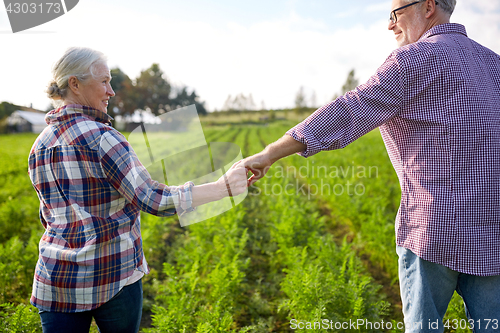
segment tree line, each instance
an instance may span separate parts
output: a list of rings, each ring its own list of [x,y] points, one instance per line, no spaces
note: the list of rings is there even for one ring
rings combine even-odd
[[[259,109],[255,102],[251,93],[247,96],[241,93],[234,96],[230,95],[227,98],[221,110],[222,111],[255,111]],[[310,108],[318,108],[315,91],[313,91],[310,98],[307,97],[303,86],[301,86],[295,95],[294,106],[296,111],[301,112],[309,110]],[[334,100],[345,93],[354,89],[359,85],[359,81],[356,77],[354,68],[349,72],[344,84],[342,85],[340,95],[336,92],[331,100]],[[265,105],[263,101],[262,103],[259,110],[266,110]]]
[[[203,103],[193,89],[190,93],[187,87],[174,87],[169,83],[160,67],[157,63],[153,63],[150,67],[140,73],[138,77],[133,80],[118,67],[111,69],[112,80],[111,84],[116,94],[109,102],[108,113],[114,117],[118,115],[124,116],[132,115],[137,109],[148,110],[157,116],[172,110],[194,104],[199,114],[204,115],[208,113]],[[239,94],[233,97],[229,95],[222,109],[224,111],[249,111],[258,109],[251,93],[247,96]],[[351,69],[341,91],[342,95],[358,86],[359,82],[355,75],[355,70]],[[6,102],[0,102],[0,120],[6,118],[16,110],[23,109],[20,106]],[[308,107],[307,98],[301,86],[295,97],[295,110],[304,110]],[[314,91],[309,107],[316,107],[316,99]],[[332,99],[339,97],[337,92]],[[263,102],[260,109],[265,109]]]
[[[131,115],[139,109],[150,111],[157,116],[166,112],[190,105],[195,104],[198,113],[203,115],[208,114],[204,104],[194,90],[190,91],[186,86],[178,87],[174,87],[169,83],[159,65],[154,62],[150,67],[140,73],[138,77],[133,80],[118,67],[111,69],[112,80],[111,85],[116,95],[110,99],[108,107],[108,113],[114,117],[118,115],[124,116]],[[14,111],[23,109],[23,107],[7,102],[0,102],[0,120],[9,117]],[[50,111],[49,107],[46,111]]]
[[[303,111],[309,108],[316,108],[317,106],[316,99],[316,95],[314,90],[308,104],[308,99],[304,91],[304,87],[301,86],[295,96],[295,111]],[[355,69],[353,69],[349,72],[344,84],[342,85],[340,94],[336,92],[332,98],[332,100],[336,100],[339,96],[343,95],[347,92],[355,89],[359,84],[359,80],[356,78]]]
[[[206,115],[207,111],[204,104],[194,90],[189,92],[187,86],[179,87],[173,87],[164,76],[164,72],[160,68],[159,64],[153,63],[150,67],[140,73],[137,78],[133,80],[118,68],[111,69],[112,80],[111,85],[115,92],[115,97],[110,99],[108,107],[108,113],[112,116],[120,115],[124,116],[133,114],[137,109],[148,110],[157,116],[169,111],[194,104],[199,114]]]

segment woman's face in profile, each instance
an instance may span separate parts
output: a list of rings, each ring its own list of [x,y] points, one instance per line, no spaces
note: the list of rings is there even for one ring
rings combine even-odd
[[[110,84],[111,78],[110,72],[106,63],[97,63],[94,68],[94,73],[95,77],[90,77],[85,83],[81,85],[81,103],[103,112],[107,114],[107,109],[109,98],[115,95],[115,94]]]

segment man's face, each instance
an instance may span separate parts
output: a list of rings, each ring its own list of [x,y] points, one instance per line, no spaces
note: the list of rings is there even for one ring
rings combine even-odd
[[[397,23],[389,22],[388,29],[393,31],[395,34],[396,40],[399,47],[404,46],[417,41],[425,31],[426,22],[425,15],[425,0],[424,2],[416,4],[400,10],[396,11]],[[408,3],[401,0],[393,0],[392,2],[391,11],[406,5],[408,5]]]

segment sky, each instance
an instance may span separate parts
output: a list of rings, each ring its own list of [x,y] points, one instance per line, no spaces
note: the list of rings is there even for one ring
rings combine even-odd
[[[270,1],[198,0],[81,0],[76,7],[59,18],[23,32],[12,33],[5,7],[0,5],[0,100],[45,110],[51,105],[44,91],[51,77],[50,69],[53,63],[71,46],[83,46],[96,49],[107,55],[109,68],[118,67],[132,79],[154,63],[158,63],[165,74],[165,78],[174,86],[186,86],[195,90],[210,111],[222,109],[228,95],[251,94],[258,108],[276,109],[293,107],[297,92],[303,87],[309,106],[320,106],[329,102],[340,90],[351,68],[355,70],[360,83],[366,82],[397,45],[392,32],[387,29],[391,0],[274,0]],[[451,22],[465,24],[469,37],[500,54],[500,0],[459,0]]]

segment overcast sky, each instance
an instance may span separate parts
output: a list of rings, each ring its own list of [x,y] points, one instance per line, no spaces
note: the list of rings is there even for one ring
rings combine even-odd
[[[77,6],[62,17],[24,32],[12,34],[5,8],[0,4],[0,100],[45,110],[50,103],[43,91],[50,78],[50,67],[69,46],[86,46],[102,51],[107,55],[110,68],[118,67],[133,79],[153,63],[159,63],[170,83],[177,86],[186,85],[195,90],[210,110],[221,108],[229,94],[252,94],[258,107],[275,108],[293,107],[296,93],[302,85],[309,99],[315,93],[317,106],[329,102],[334,94],[339,91],[350,69],[354,68],[361,83],[366,81],[396,46],[392,32],[387,30],[391,0],[274,0],[270,1],[200,0],[98,0],[80,0]],[[500,0],[459,0],[452,22],[464,23],[471,38],[500,54]]]

